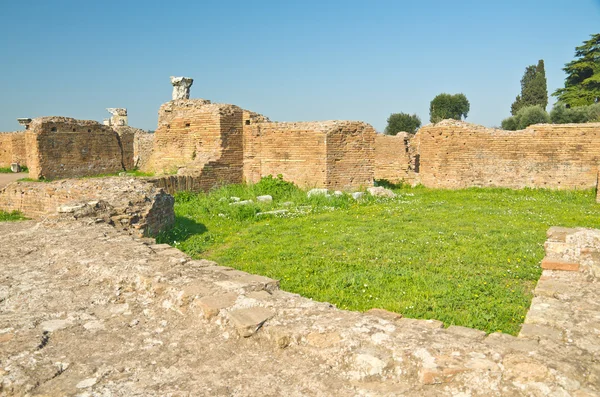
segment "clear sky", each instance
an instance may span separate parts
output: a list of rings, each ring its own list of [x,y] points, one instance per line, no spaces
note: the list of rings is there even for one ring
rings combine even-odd
[[[550,94],[564,83],[563,65],[574,58],[574,48],[600,30],[600,0],[406,1],[303,0],[245,1],[68,1],[0,0],[0,131],[20,130],[15,118],[56,115],[101,121],[110,116],[104,109],[108,107],[127,107],[131,126],[155,130],[159,105],[171,99],[170,75],[193,77],[192,97],[233,104],[267,115],[276,121],[300,121],[342,119],[367,121],[381,132],[391,112],[417,113],[426,125],[430,100],[440,92],[464,93],[472,105],[467,121],[495,127],[509,114],[511,104],[520,90],[520,81],[526,66],[544,58]]]

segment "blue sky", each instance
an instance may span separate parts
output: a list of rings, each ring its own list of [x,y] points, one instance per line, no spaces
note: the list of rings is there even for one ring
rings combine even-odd
[[[261,113],[277,121],[348,119],[365,121],[382,131],[391,112],[417,113],[427,124],[429,103],[438,92],[465,93],[471,105],[468,121],[492,127],[509,115],[511,103],[520,90],[520,81],[526,66],[544,58],[549,92],[564,85],[563,65],[574,58],[574,48],[600,30],[600,0],[558,1],[551,0],[459,1],[326,1],[170,1],[0,1],[0,131],[20,130],[15,118],[57,115],[100,121],[109,116],[106,107],[127,107],[131,126],[155,130],[159,105],[171,99],[170,75],[193,76],[192,97],[233,104]]]

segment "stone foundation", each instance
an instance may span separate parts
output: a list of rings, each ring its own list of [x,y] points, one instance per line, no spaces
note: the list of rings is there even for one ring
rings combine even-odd
[[[98,221],[103,221],[139,236],[152,236],[169,229],[174,223],[173,197],[151,183],[137,179],[120,177],[65,180],[46,183],[42,182],[13,182],[0,190],[0,210],[9,212],[14,211],[21,211],[25,216],[38,219],[49,216],[57,216],[81,218],[88,218]]]
[[[0,223],[0,262],[4,273],[0,281],[0,390],[7,395],[176,395],[197,395],[199,390],[217,396],[241,395],[490,396],[600,396],[600,330],[596,316],[600,310],[597,279],[587,279],[584,273],[545,270],[535,291],[535,297],[519,337],[454,326],[445,329],[440,321],[410,319],[378,309],[363,313],[346,311],[279,290],[277,281],[228,268],[206,260],[193,260],[171,246],[141,242],[106,225],[70,220],[37,222]]]

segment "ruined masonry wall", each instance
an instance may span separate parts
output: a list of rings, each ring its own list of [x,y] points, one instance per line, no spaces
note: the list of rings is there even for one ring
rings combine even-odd
[[[52,179],[87,176],[114,173],[133,167],[133,135],[128,133],[119,134],[111,128],[94,121],[77,120],[64,117],[44,117],[34,119],[26,133],[27,161],[31,178],[37,179],[41,178]]]
[[[513,188],[536,187],[567,189],[596,187],[598,164],[600,160],[600,123],[551,125],[534,125],[520,131],[507,131],[491,129],[462,122],[446,120],[440,123],[422,127],[415,137],[414,142],[420,155],[419,178],[421,183],[427,187],[450,188],[460,188],[472,186],[493,186]]]
[[[25,130],[20,132],[4,133],[0,133],[0,167],[10,167],[10,163],[18,163],[21,165],[26,165],[27,153],[26,149]]]
[[[192,100],[180,100],[167,102],[160,107],[158,114],[158,126],[154,136],[154,148],[150,159],[143,170],[164,174],[172,174],[196,158],[198,149],[204,144],[210,143],[211,148],[216,146],[214,141],[220,136],[219,115],[208,110],[204,105],[210,104],[210,101],[198,99]]]
[[[362,187],[372,186],[374,174],[374,149],[376,133],[373,127],[366,123],[361,122],[343,121],[335,124],[327,133],[327,161],[326,188],[334,190],[351,190]]]
[[[246,182],[257,183],[261,177],[271,175],[275,176],[281,174],[285,180],[290,181],[304,187],[327,187],[327,145],[326,136],[330,127],[327,123],[309,122],[300,122],[296,123],[258,123],[246,129],[245,134],[244,167],[246,172],[245,176]]]
[[[412,183],[414,179],[414,173],[411,166],[411,158],[409,154],[409,147],[408,142],[410,138],[409,134],[402,132],[395,136],[377,134],[375,138],[375,144],[374,149],[375,153],[374,180],[388,180],[389,182],[396,183],[403,181],[407,183]]]
[[[206,190],[227,184],[242,183],[243,179],[243,148],[242,109],[233,105],[222,105],[208,105],[212,112],[218,114],[218,135],[199,134],[196,140],[198,147],[195,157],[192,162],[187,164],[179,173],[199,177],[202,190]]]
[[[133,147],[134,148],[133,163],[134,167],[140,168],[144,168],[148,162],[152,154],[153,147],[154,141],[154,133],[150,133],[142,130],[137,130],[134,136],[134,140]]]
[[[82,217],[92,217],[96,221],[100,219],[121,229],[140,236],[153,235],[169,229],[174,223],[173,197],[151,183],[139,179],[118,177],[107,178],[72,179],[49,182],[14,182],[0,190],[0,211],[21,211],[25,216],[37,219],[62,213],[70,213],[77,218]]]

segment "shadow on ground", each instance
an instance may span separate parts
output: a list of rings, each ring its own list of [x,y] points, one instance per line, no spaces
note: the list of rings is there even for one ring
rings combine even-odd
[[[197,222],[193,219],[181,216],[175,216],[175,224],[173,228],[167,232],[165,232],[156,237],[157,243],[165,243],[173,245],[176,242],[183,242],[192,236],[205,234],[208,230],[206,225]]]

